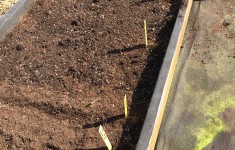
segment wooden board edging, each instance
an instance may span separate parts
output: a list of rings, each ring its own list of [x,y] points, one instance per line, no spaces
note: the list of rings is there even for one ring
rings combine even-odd
[[[154,150],[160,128],[164,113],[171,85],[179,54],[184,35],[188,21],[189,16],[192,6],[193,0],[188,0],[188,3],[186,9],[181,9],[178,14],[176,22],[171,37],[166,53],[160,73],[158,79],[148,110],[144,124],[141,133],[136,149],[137,150]]]

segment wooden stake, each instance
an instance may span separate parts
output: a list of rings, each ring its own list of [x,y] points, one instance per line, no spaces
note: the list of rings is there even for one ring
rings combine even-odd
[[[144,23],[144,27],[145,35],[146,49],[148,48],[148,41],[147,28],[147,23],[145,18]]]
[[[112,146],[104,130],[102,126],[100,125],[99,129],[99,133],[106,145],[108,149],[108,150],[112,150]]]
[[[125,118],[127,118],[128,114],[127,100],[126,94],[124,97],[124,108]]]

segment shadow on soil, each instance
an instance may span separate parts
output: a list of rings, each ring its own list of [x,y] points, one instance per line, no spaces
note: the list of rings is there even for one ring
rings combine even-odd
[[[96,148],[84,149],[77,149],[80,150],[107,150],[107,147],[99,147],[101,148]]]
[[[141,49],[145,47],[145,45],[143,44],[139,44],[141,45],[138,45],[131,47],[120,49],[116,49],[108,52],[108,54],[118,54],[131,51]]]
[[[115,121],[119,120],[125,117],[125,115],[123,114],[119,114],[121,115],[117,115],[106,119],[95,123],[87,124],[83,126],[83,129],[91,128],[100,126],[101,125],[111,123]]]
[[[155,1],[153,0],[139,0],[141,1],[137,2],[139,4],[148,2]]]
[[[165,54],[171,35],[179,8],[181,4],[179,1],[171,0],[171,6],[170,11],[167,15],[167,17],[174,15],[171,20],[167,21],[165,26],[159,33],[156,38],[158,42],[158,46],[152,49],[150,49],[150,54],[149,54],[145,68],[142,74],[141,73],[141,78],[137,86],[134,91],[132,99],[132,103],[130,107],[129,117],[126,121],[125,125],[123,127],[123,132],[117,148],[119,150],[131,150],[136,148],[136,147],[144,121],[147,111],[158,77],[162,64]]]

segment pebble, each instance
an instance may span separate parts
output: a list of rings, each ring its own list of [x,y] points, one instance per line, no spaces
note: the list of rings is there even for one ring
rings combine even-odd
[[[235,18],[235,16],[225,16],[223,23],[224,26],[228,26],[232,24]]]

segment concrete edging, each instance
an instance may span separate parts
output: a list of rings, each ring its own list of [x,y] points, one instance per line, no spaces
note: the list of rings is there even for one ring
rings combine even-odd
[[[18,0],[15,5],[14,5],[2,16],[0,16],[0,40],[2,40],[8,32],[10,32],[17,24],[21,19],[22,16],[30,9],[32,5],[35,0]]]

